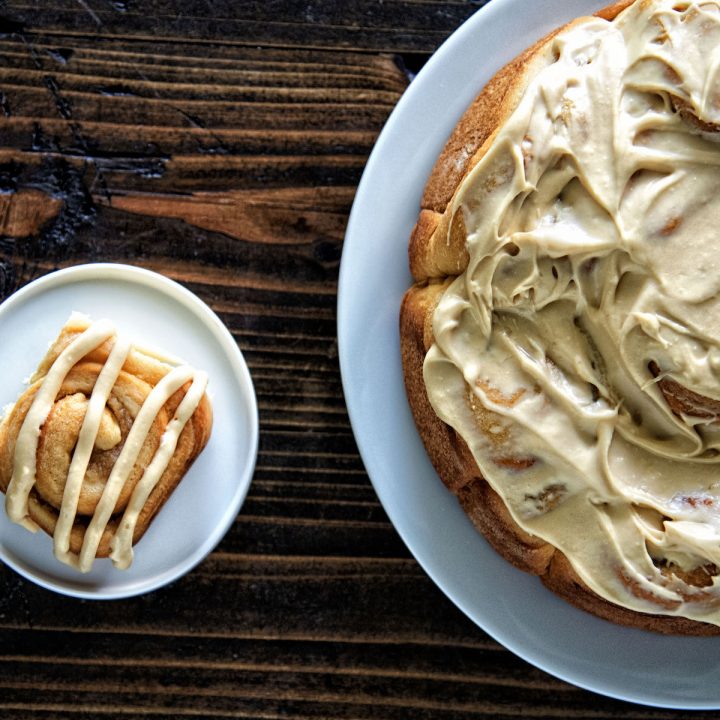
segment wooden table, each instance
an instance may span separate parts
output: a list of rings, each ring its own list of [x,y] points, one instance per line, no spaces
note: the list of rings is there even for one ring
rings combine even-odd
[[[483,3],[452,0],[268,0],[264,2],[176,0],[5,0],[0,5],[0,299],[52,269],[90,261],[126,262],[156,270],[184,284],[214,308],[232,332],[251,368],[260,405],[261,439],[256,473],[245,505],[222,543],[199,567],[167,588],[133,599],[109,602],[80,601],[52,594],[0,567],[0,718],[136,717],[245,718],[404,718],[589,717],[676,718],[684,713],[636,707],[576,689],[524,663],[483,633],[444,597],[411,557],[382,510],[359,458],[344,404],[337,358],[335,311],[338,269],[347,217],[366,159],[384,122],[414,74],[439,44]]]

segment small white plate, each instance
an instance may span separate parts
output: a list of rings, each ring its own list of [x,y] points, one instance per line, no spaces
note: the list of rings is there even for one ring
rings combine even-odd
[[[720,638],[665,637],[610,624],[573,608],[545,589],[538,579],[518,571],[501,559],[475,530],[452,495],[445,490],[432,467],[417,434],[404,393],[399,348],[398,315],[402,295],[412,282],[407,267],[407,242],[418,212],[423,186],[435,160],[462,112],[496,71],[540,37],[575,16],[600,10],[610,0],[542,0],[493,0],[452,35],[416,77],[390,117],[376,145],[359,186],[348,226],[341,265],[338,308],[339,356],[349,414],[364,463],[384,508],[408,547],[438,586],[478,625],[519,656],[561,679],[612,697],[663,707],[719,709]]]
[[[240,510],[253,474],[258,446],[258,411],[250,374],[237,344],[214,312],[190,291],[157,273],[126,265],[96,264],[73,267],[44,276],[21,289],[0,305],[1,364],[0,383],[0,408],[15,401],[51,342],[74,310],[98,319],[107,318],[138,344],[163,351],[209,373],[208,393],[214,413],[213,430],[208,444],[135,547],[134,561],[127,571],[116,570],[108,559],[96,560],[91,571],[84,575],[54,559],[51,538],[41,530],[36,535],[9,521],[0,508],[0,559],[29,580],[62,594],[91,599],[114,599],[146,593],[175,580],[199,563],[221,540]]]

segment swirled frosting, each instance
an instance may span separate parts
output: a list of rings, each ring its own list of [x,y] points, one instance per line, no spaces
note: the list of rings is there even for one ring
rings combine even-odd
[[[576,22],[552,41],[552,58],[531,82],[484,156],[461,183],[450,210],[463,215],[470,263],[443,295],[433,317],[435,343],[426,357],[424,374],[430,400],[437,414],[464,437],[484,477],[503,498],[518,525],[563,551],[584,583],[603,598],[637,611],[673,614],[720,624],[720,423],[720,306],[720,132],[720,23],[720,3],[638,0],[611,22],[593,18]],[[697,409],[672,410],[667,395],[687,396],[686,390],[710,400]]]

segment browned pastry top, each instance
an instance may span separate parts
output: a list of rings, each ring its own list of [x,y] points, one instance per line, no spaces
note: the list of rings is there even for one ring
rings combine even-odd
[[[40,528],[53,535],[56,558],[86,572],[96,557],[110,556],[117,567],[127,568],[132,560],[132,548],[208,441],[213,416],[205,391],[207,376],[186,366],[173,367],[135,348],[117,333],[109,321],[91,323],[81,316],[73,316],[43,359],[31,383],[0,423],[0,487],[6,495],[6,510],[10,519],[32,530]]]

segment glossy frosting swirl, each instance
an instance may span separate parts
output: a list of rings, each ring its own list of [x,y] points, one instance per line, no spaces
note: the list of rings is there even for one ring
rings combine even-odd
[[[445,292],[434,314],[434,342],[423,368],[429,396],[436,413],[466,440],[485,478],[504,499],[518,525],[562,550],[586,585],[604,598],[634,610],[679,615],[720,625],[720,428],[716,411],[678,412],[671,408],[659,382],[720,402],[720,143],[720,3],[639,0],[611,22],[596,18],[581,20],[552,40],[553,60],[536,77],[482,159],[465,178],[453,201],[452,213],[462,213],[467,232],[468,268]],[[688,574],[699,571],[704,579],[688,581]]]

